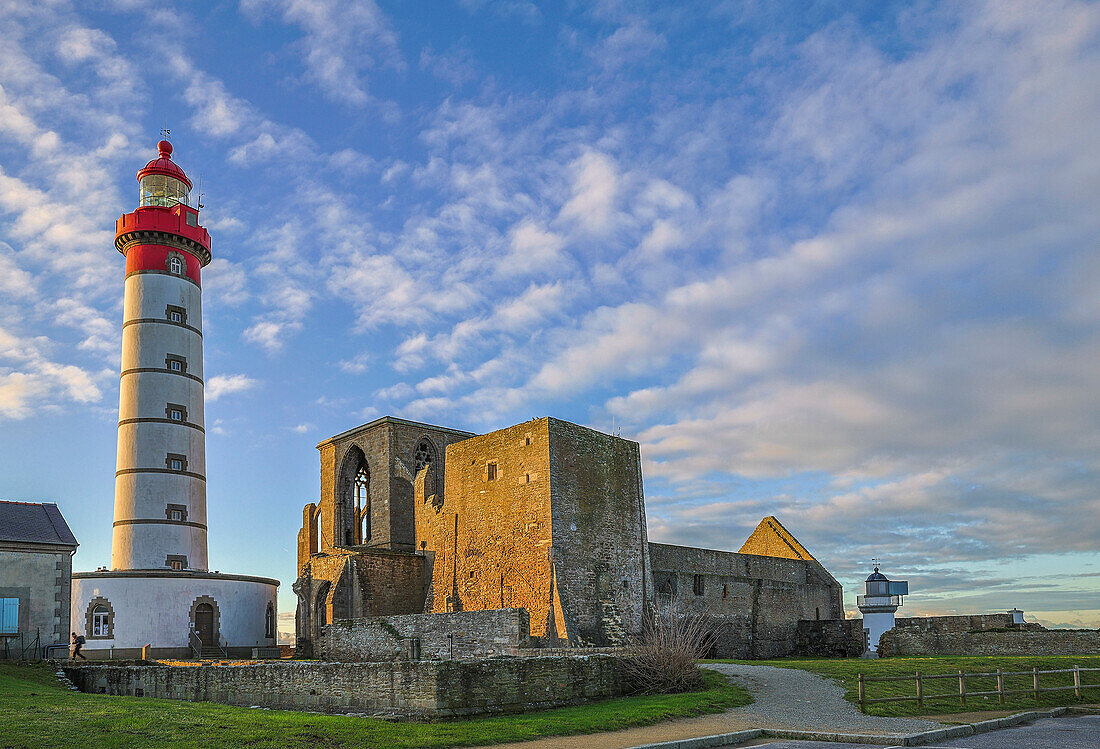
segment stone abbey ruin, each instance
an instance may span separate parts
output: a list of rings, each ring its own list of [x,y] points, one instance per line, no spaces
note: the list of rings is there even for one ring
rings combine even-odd
[[[641,633],[645,613],[655,606],[709,616],[719,631],[716,657],[768,658],[792,654],[859,655],[866,649],[860,620],[845,620],[840,583],[773,517],[765,517],[737,553],[648,542],[639,444],[550,417],[479,435],[385,416],[320,443],[321,501],[306,505],[298,538],[297,653],[332,659],[355,660],[484,657],[549,648],[614,647]]]

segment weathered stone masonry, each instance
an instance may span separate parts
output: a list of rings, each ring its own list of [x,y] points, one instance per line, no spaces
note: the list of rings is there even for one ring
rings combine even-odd
[[[445,484],[448,492],[443,501],[426,496],[417,497],[417,535],[433,553],[432,598],[427,605],[434,612],[516,606],[530,611],[532,635],[553,644],[612,646],[641,631],[642,616],[651,591],[638,444],[555,419],[543,418],[463,441],[448,447]]]
[[[471,436],[465,432],[384,417],[320,443],[321,481],[320,503],[306,504],[298,537],[298,578],[293,587],[299,599],[296,616],[298,653],[311,655],[313,642],[324,625],[337,619],[423,612],[427,580],[423,555],[417,550],[414,537],[412,497],[416,471],[426,466],[425,476],[442,475],[447,444]]]
[[[771,658],[794,654],[798,647],[798,624],[800,620],[844,620],[841,587],[815,559],[799,560],[651,543],[650,550],[658,603],[663,606],[671,605],[681,611],[715,617],[720,632],[715,655],[719,657],[752,658]]]
[[[431,659],[479,659],[505,655],[515,656],[530,645],[530,625],[528,612],[523,609],[503,609],[342,620],[326,626],[315,648],[320,658],[344,662]]]
[[[476,661],[409,661],[378,663],[276,662],[233,665],[170,666],[164,665],[90,665],[65,668],[66,674],[82,692],[219,702],[224,704],[341,713],[358,712],[387,713],[427,719],[487,713],[521,712],[620,696],[630,687],[621,659],[603,654],[580,657],[542,658],[498,658]]]
[[[894,628],[881,635],[878,648],[880,657],[919,655],[959,656],[964,655],[1071,655],[1100,653],[1100,630],[1049,630],[1035,623],[1014,624],[1011,614],[986,614],[968,616],[910,617],[897,619]]]
[[[840,585],[775,518],[765,518],[738,553],[648,543],[639,447],[636,443],[556,419],[539,418],[480,436],[386,417],[321,443],[321,502],[305,506],[299,540],[298,649],[309,656],[324,627],[335,620],[431,613],[437,614],[517,608],[528,612],[531,646],[606,647],[624,643],[641,632],[644,618],[654,604],[675,605],[716,617],[723,628],[717,655],[741,657],[772,657],[794,653],[799,646],[798,621],[843,620]],[[807,627],[802,641],[820,649],[853,650],[860,633],[850,627]]]

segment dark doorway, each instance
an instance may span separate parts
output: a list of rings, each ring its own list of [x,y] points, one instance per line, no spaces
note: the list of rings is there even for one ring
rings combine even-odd
[[[206,603],[202,603],[197,606],[195,612],[195,624],[198,635],[203,646],[211,646],[215,645],[214,634],[214,624],[213,609],[211,605]]]

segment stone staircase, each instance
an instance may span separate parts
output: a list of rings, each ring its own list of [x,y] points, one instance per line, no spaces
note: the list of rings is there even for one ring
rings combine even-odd
[[[203,645],[200,650],[200,658],[204,660],[211,659],[224,659],[225,655],[219,647],[215,646],[211,646]]]

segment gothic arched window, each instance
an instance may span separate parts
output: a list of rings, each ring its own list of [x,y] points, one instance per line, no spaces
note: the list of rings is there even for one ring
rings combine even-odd
[[[371,515],[369,485],[369,475],[366,465],[361,465],[354,478],[354,490],[356,513],[358,520],[359,543],[365,543],[371,539]]]
[[[434,463],[434,451],[431,442],[425,438],[418,444],[414,453],[414,475],[418,475],[423,468]]]
[[[425,499],[434,494],[440,501],[442,497],[442,483],[440,479],[440,471],[441,465],[437,463],[434,444],[425,436],[418,443],[413,455],[414,476],[418,476],[423,469],[427,468],[429,472],[428,480],[426,484]]]
[[[265,617],[265,636],[269,638],[275,637],[276,631],[276,619],[274,605],[269,602],[267,606]]]

